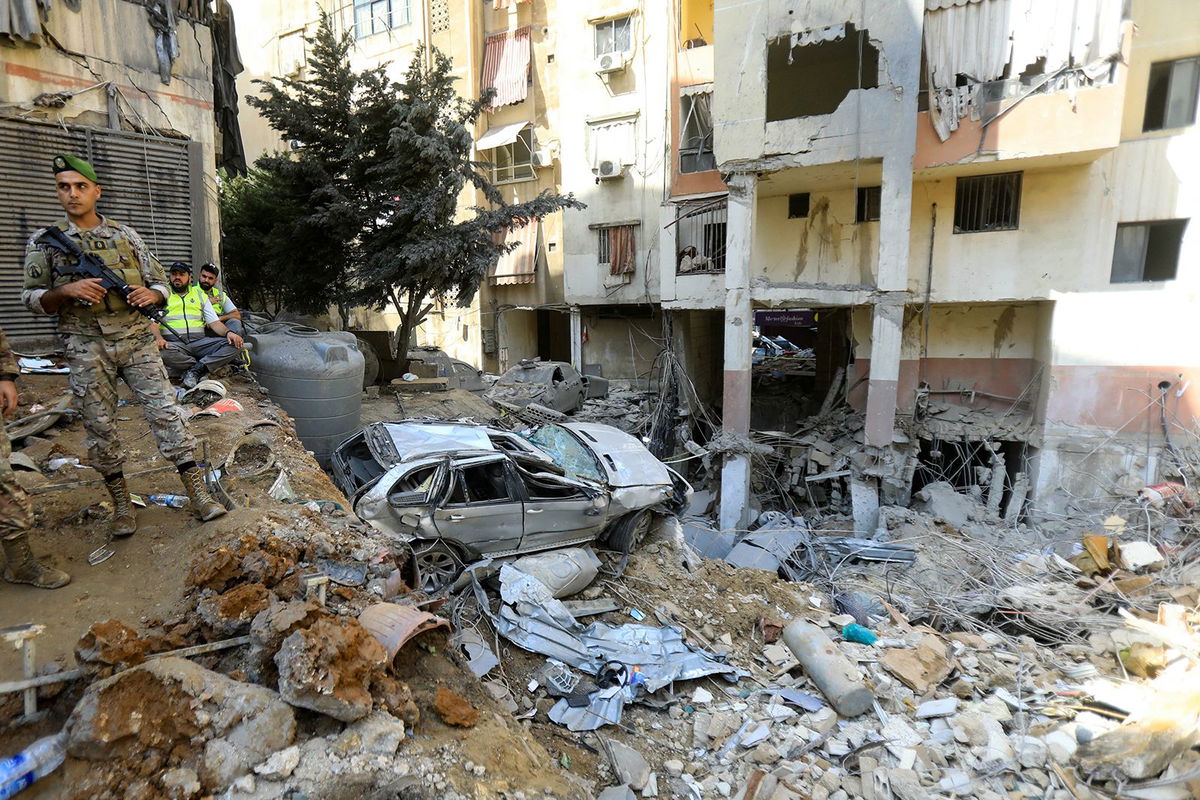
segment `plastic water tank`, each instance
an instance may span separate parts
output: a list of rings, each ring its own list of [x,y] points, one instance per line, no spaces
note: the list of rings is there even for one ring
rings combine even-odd
[[[254,345],[251,357],[251,369],[272,399],[292,417],[299,437],[307,449],[312,450],[322,465],[327,467],[331,452],[339,443],[359,429],[364,367],[364,358],[352,333],[326,332],[289,323],[271,323],[248,336]]]

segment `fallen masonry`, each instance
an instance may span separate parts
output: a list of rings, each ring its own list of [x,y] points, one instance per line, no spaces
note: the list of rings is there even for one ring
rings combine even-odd
[[[67,761],[28,795],[127,798],[472,797],[830,799],[1187,797],[1200,792],[1198,591],[1194,505],[1168,502],[1169,488],[1114,495],[1109,505],[1061,522],[1008,511],[1020,492],[989,493],[991,474],[981,466],[971,487],[931,478],[911,492],[921,457],[904,441],[889,455],[866,451],[853,413],[834,408],[804,432],[716,438],[692,446],[696,492],[684,518],[661,517],[627,554],[601,544],[470,565],[456,588],[432,595],[417,590],[407,543],[363,526],[344,512],[276,498],[281,471],[297,499],[343,500],[288,432],[288,420],[235,384],[247,412],[231,412],[210,429],[214,449],[230,452],[256,419],[276,412],[273,470],[227,482],[239,506],[225,526],[206,530],[177,515],[188,541],[187,558],[174,557],[172,607],[81,623],[73,658],[43,665],[37,716],[25,716],[21,690],[0,696],[5,754],[62,729],[67,737]],[[760,490],[750,530],[720,531],[713,516],[719,485],[705,483],[724,453],[750,452]],[[618,388],[603,403],[625,401]]]

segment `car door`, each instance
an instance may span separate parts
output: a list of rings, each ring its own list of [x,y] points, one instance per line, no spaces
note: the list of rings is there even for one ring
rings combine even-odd
[[[462,545],[473,554],[488,555],[515,550],[520,546],[523,530],[523,505],[521,493],[509,474],[506,457],[498,455],[455,462],[451,467],[448,488],[440,505],[433,513],[434,523],[442,537]]]
[[[514,471],[522,484],[526,495],[524,506],[524,534],[520,548],[525,551],[543,549],[598,536],[603,529],[607,519],[608,497],[606,493],[582,483],[549,473],[514,466]]]

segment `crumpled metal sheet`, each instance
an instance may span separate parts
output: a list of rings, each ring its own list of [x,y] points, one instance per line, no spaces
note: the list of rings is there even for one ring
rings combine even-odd
[[[707,652],[688,645],[677,628],[632,624],[613,626],[598,621],[583,627],[540,581],[506,564],[500,570],[502,605],[498,615],[492,618],[499,634],[522,648],[554,658],[589,675],[598,675],[606,666],[615,663],[627,668],[627,677],[623,686],[603,688],[590,696],[587,709],[569,708],[562,701],[552,709],[551,718],[563,722],[574,730],[589,730],[619,721],[621,708],[644,692],[651,694],[677,680],[686,680],[717,674],[737,681],[744,673]]]

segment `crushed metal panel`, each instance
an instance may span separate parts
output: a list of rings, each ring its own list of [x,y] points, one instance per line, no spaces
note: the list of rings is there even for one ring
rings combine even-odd
[[[382,423],[373,427],[375,431],[382,429],[395,451],[396,463],[407,461],[415,457],[439,453],[462,451],[487,451],[495,449],[485,428],[465,425],[411,422],[413,423]],[[385,465],[391,461],[391,455],[377,452],[370,436],[367,441],[376,459]]]
[[[588,423],[566,423],[564,427],[579,436],[590,450],[597,456],[607,472],[609,484],[615,487],[623,487],[666,484],[672,485],[671,476],[666,466],[649,452],[641,441],[629,434],[613,427]]]

